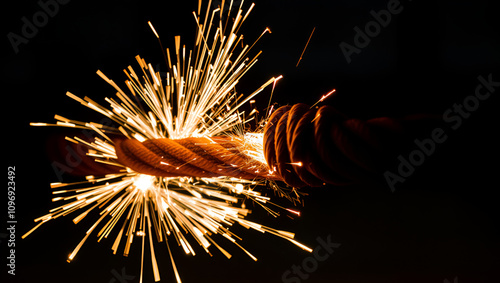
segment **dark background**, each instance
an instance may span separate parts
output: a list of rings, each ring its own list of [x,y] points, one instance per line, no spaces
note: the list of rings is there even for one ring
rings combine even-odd
[[[74,261],[69,264],[65,260],[92,223],[93,217],[75,226],[68,217],[49,222],[23,241],[20,236],[33,227],[32,219],[47,213],[52,207],[49,183],[57,181],[46,149],[55,146],[47,142],[55,135],[66,133],[64,128],[29,128],[29,122],[52,122],[54,114],[85,121],[100,120],[99,116],[65,96],[66,91],[102,102],[105,97],[114,95],[114,90],[94,73],[98,68],[121,86],[125,78],[122,69],[135,63],[134,55],[139,54],[154,65],[163,61],[158,43],[146,22],[151,20],[162,38],[164,47],[173,47],[173,36],[179,34],[188,47],[192,45],[196,25],[191,12],[197,8],[197,1],[83,1],[74,0],[61,6],[57,14],[15,53],[6,36],[9,32],[20,34],[23,16],[29,18],[40,9],[36,1],[9,1],[2,6],[3,47],[2,58],[2,91],[4,152],[7,156],[7,166],[16,166],[16,277],[8,275],[4,263],[7,256],[6,239],[1,237],[2,277],[9,282],[107,282],[114,279],[112,270],[135,277],[131,282],[138,282],[140,271],[140,246],[137,241],[128,259],[111,253],[112,238],[98,243],[92,235]],[[385,9],[388,1],[273,1],[258,1],[242,30],[248,43],[252,42],[267,26],[273,31],[257,44],[254,51],[264,50],[258,63],[239,84],[238,91],[248,94],[273,76],[284,75],[274,93],[273,101],[281,105],[301,102],[313,104],[325,93],[336,87],[337,95],[325,102],[355,117],[368,117],[429,112],[440,114],[474,92],[479,74],[500,82],[500,45],[494,1],[402,1],[403,12],[393,16],[390,22],[348,65],[338,45],[343,41],[353,45],[354,26],[362,28],[371,20],[370,10]],[[298,240],[312,247],[317,246],[316,237],[327,238],[342,245],[303,282],[455,282],[498,282],[500,266],[498,186],[498,99],[495,92],[455,131],[445,128],[448,138],[404,184],[398,183],[394,193],[386,186],[328,187],[308,190],[301,217],[292,220],[286,216],[275,219],[256,207],[250,219],[272,227],[296,232]],[[299,265],[309,254],[278,238],[234,226],[234,230],[245,239],[241,243],[260,259],[255,263],[242,252],[223,241],[224,246],[234,254],[230,261],[214,249],[212,259],[199,248],[196,258],[185,256],[180,248],[173,251],[183,282],[281,282],[281,275],[293,265]],[[163,282],[174,282],[166,246],[158,245],[156,249]],[[256,100],[261,110],[267,105],[270,89],[266,89]],[[301,62],[295,67],[313,27],[315,31]],[[152,282],[150,264],[145,262],[145,282]],[[65,181],[75,180],[70,176],[65,176]]]

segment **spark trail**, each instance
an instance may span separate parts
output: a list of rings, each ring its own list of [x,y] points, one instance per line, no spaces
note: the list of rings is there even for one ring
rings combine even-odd
[[[248,57],[251,50],[260,37],[270,31],[267,27],[251,46],[242,44],[244,36],[237,33],[255,5],[253,4],[244,12],[241,4],[239,8],[232,7],[232,0],[223,22],[223,9],[210,9],[210,2],[204,16],[199,7],[197,13],[193,12],[197,26],[194,49],[189,51],[182,45],[180,36],[176,36],[173,50],[167,49],[164,55],[168,68],[165,78],[140,56],[135,57],[140,68],[137,73],[130,65],[124,71],[127,78],[124,90],[100,71],[96,73],[116,90],[116,98],[104,98],[109,105],[105,107],[88,97],[81,97],[67,91],[67,96],[113,121],[114,126],[75,120],[56,115],[54,123],[31,123],[32,126],[58,126],[93,130],[99,135],[92,141],[86,141],[77,137],[67,137],[67,141],[88,146],[88,154],[98,162],[118,167],[117,173],[100,176],[87,176],[85,180],[77,183],[52,183],[54,201],[61,204],[35,220],[36,226],[25,234],[24,238],[48,221],[71,214],[77,216],[72,220],[76,225],[89,215],[98,217],[68,257],[68,261],[72,261],[91,235],[95,235],[98,241],[109,237],[114,238],[112,246],[113,254],[121,251],[126,257],[130,252],[132,243],[138,241],[142,244],[141,265],[144,260],[148,245],[155,282],[161,280],[153,239],[166,244],[177,283],[181,281],[170,247],[173,240],[187,254],[196,255],[195,243],[208,253],[213,246],[228,258],[233,256],[216,241],[222,237],[238,247],[252,259],[258,260],[252,253],[239,244],[240,237],[230,231],[230,227],[236,223],[247,228],[269,233],[289,241],[303,249],[312,252],[310,248],[296,241],[293,233],[264,226],[246,219],[250,211],[244,204],[245,199],[251,200],[274,216],[280,215],[270,205],[282,209],[261,192],[260,188],[271,188],[280,195],[294,200],[300,196],[295,190],[292,196],[276,185],[271,179],[245,179],[223,175],[211,177],[168,177],[140,173],[122,164],[118,158],[116,149],[117,135],[123,140],[142,142],[152,139],[221,138],[239,141],[238,151],[259,164],[258,169],[272,175],[273,171],[267,168],[262,148],[263,128],[250,133],[244,130],[246,124],[256,117],[248,117],[239,109],[268,86],[282,77],[271,78],[249,95],[238,93],[235,88],[239,81],[258,60],[260,52],[252,57]],[[171,164],[159,161],[158,166],[181,168],[190,164],[190,160],[180,164]],[[161,39],[152,24],[148,23],[161,45]],[[283,208],[288,212],[299,215],[299,211]],[[143,268],[139,281],[143,280]]]

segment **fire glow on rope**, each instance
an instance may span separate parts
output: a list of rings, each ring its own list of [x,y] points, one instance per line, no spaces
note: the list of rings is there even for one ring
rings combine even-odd
[[[88,97],[81,98],[69,92],[67,96],[113,121],[116,126],[107,126],[99,123],[78,121],[55,115],[56,124],[31,122],[31,126],[58,126],[93,130],[99,135],[91,143],[77,137],[67,137],[67,141],[88,146],[88,154],[98,162],[114,166],[120,169],[118,173],[97,177],[88,175],[85,181],[74,183],[52,183],[54,197],[52,202],[65,202],[34,221],[38,224],[25,234],[23,239],[47,221],[71,214],[78,214],[72,221],[77,224],[96,209],[100,215],[68,257],[68,262],[73,260],[91,234],[95,233],[99,241],[114,235],[113,254],[123,247],[123,253],[126,257],[134,240],[142,242],[141,265],[144,261],[145,247],[149,245],[153,273],[156,282],[161,280],[152,239],[166,243],[177,282],[181,282],[170,248],[168,239],[172,238],[187,254],[195,255],[194,242],[210,255],[209,247],[213,246],[228,258],[232,255],[216,242],[215,235],[220,235],[240,248],[253,259],[258,259],[238,243],[240,238],[228,229],[234,224],[279,236],[310,252],[310,248],[296,241],[293,233],[275,229],[244,219],[251,211],[245,208],[244,200],[249,199],[274,216],[280,215],[266,205],[274,205],[298,216],[299,212],[273,203],[255,188],[267,186],[288,198],[292,199],[270,180],[247,180],[224,176],[209,178],[179,177],[160,177],[138,173],[119,163],[111,135],[120,135],[126,138],[141,141],[160,138],[179,139],[193,137],[209,138],[222,135],[241,140],[243,154],[266,165],[262,147],[262,128],[252,132],[245,132],[244,125],[256,117],[247,118],[240,108],[271,84],[275,84],[282,76],[270,79],[249,95],[237,94],[235,87],[248,70],[257,62],[260,52],[252,58],[248,57],[250,51],[261,36],[270,31],[267,27],[251,46],[243,44],[243,36],[237,33],[255,5],[253,4],[244,12],[241,4],[235,11],[231,1],[225,18],[221,8],[213,9],[207,8],[205,15],[200,15],[201,0],[197,12],[193,12],[197,26],[194,49],[189,51],[182,45],[180,36],[176,36],[173,52],[167,48],[165,55],[168,71],[164,77],[142,58],[135,56],[140,68],[138,73],[129,65],[124,71],[127,78],[125,84],[129,94],[101,72],[97,71],[98,75],[116,90],[116,98],[104,98],[110,107],[102,106]],[[155,36],[160,39],[152,24],[148,22]],[[270,175],[275,170],[264,168]],[[160,166],[172,166],[164,161]],[[141,283],[144,275],[141,269]]]

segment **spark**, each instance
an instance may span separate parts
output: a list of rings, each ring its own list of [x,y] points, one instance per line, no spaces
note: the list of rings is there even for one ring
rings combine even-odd
[[[56,182],[51,184],[55,197],[52,201],[65,203],[50,210],[48,214],[35,219],[36,226],[21,237],[26,238],[44,223],[62,216],[80,213],[72,220],[76,225],[88,216],[98,213],[98,217],[68,257],[68,262],[73,260],[91,234],[96,233],[97,241],[114,236],[112,250],[115,255],[121,248],[125,256],[129,254],[134,237],[139,237],[142,243],[140,283],[143,278],[143,265],[147,244],[155,281],[161,280],[152,238],[166,243],[171,263],[177,282],[182,282],[169,245],[173,238],[186,254],[195,255],[194,242],[211,255],[209,248],[213,247],[230,259],[232,255],[216,242],[219,235],[234,244],[253,259],[258,259],[238,243],[242,239],[228,229],[235,223],[263,233],[267,232],[287,240],[307,251],[313,251],[294,239],[294,234],[262,225],[246,219],[251,210],[245,208],[244,199],[250,199],[274,216],[280,215],[265,205],[269,203],[299,216],[300,212],[274,204],[256,188],[268,186],[281,196],[294,201],[299,199],[299,194],[294,190],[296,197],[289,195],[272,181],[247,180],[222,176],[214,178],[174,177],[159,177],[138,173],[118,163],[113,141],[107,136],[111,134],[141,141],[159,138],[178,139],[192,137],[214,137],[223,135],[241,141],[241,151],[248,157],[266,164],[263,152],[263,127],[251,132],[244,131],[245,117],[238,109],[247,102],[254,102],[253,98],[270,84],[274,86],[282,76],[270,79],[249,95],[245,96],[236,93],[235,88],[239,81],[256,62],[260,52],[251,59],[246,56],[260,38],[271,31],[267,27],[250,47],[239,47],[242,37],[238,32],[254,5],[244,13],[241,4],[231,26],[226,30],[227,20],[223,29],[222,9],[214,9],[210,17],[209,7],[203,20],[198,6],[198,13],[193,12],[197,26],[194,49],[186,52],[179,35],[175,37],[175,47],[172,55],[168,48],[162,50],[168,69],[165,78],[141,57],[135,56],[141,72],[129,66],[123,71],[128,79],[124,82],[130,95],[98,69],[97,74],[115,90],[116,97],[104,98],[110,107],[105,107],[87,97],[81,98],[70,92],[65,93],[68,97],[112,120],[117,126],[105,126],[97,123],[72,120],[56,115],[57,123],[31,123],[32,126],[54,126],[78,128],[94,131],[98,136],[92,141],[67,137],[68,141],[86,146],[89,154],[97,162],[115,166],[119,169],[117,173],[100,176],[88,176],[83,181],[71,183]],[[152,23],[147,23],[162,46],[160,37]],[[277,171],[266,168],[254,168],[272,175]],[[214,16],[220,11],[221,18],[218,24],[214,24]],[[175,166],[164,161],[157,166]],[[227,16],[231,13],[232,0]],[[300,162],[294,165],[302,166]]]
[[[335,90],[337,89],[332,89],[331,91],[321,97],[317,102],[313,104],[310,108],[311,109],[319,103],[324,101],[324,100],[330,96],[337,91]]]
[[[304,56],[305,51],[307,48],[314,32],[315,31],[315,27],[314,27],[308,39],[304,48],[296,65],[297,68],[302,59],[303,54]]]
[[[323,95],[319,101],[320,102],[324,101],[325,99],[335,92],[336,92],[336,89],[333,89],[333,90],[324,95]]]
[[[272,106],[270,107],[268,113],[268,117],[270,117],[274,109],[274,105],[270,105]]]
[[[311,123],[314,123],[315,120],[321,116],[320,113],[316,113],[315,118],[311,120],[310,124]]]
[[[267,107],[269,108],[271,103],[275,88],[276,84],[277,81],[283,78],[283,76],[281,75],[277,77],[274,82],[273,85],[271,93],[269,100],[268,105]],[[269,114],[269,116],[271,112],[270,110]]]
[[[159,38],[159,36],[155,29],[150,21],[148,21],[148,24],[157,38]]]
[[[298,216],[300,216],[300,211],[289,209],[287,208],[286,210],[297,215]]]

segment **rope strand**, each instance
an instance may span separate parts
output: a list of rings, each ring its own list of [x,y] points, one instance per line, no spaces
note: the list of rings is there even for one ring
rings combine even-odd
[[[171,139],[153,139],[140,142],[134,139],[115,140],[116,153],[120,163],[139,173],[167,177],[185,176],[190,177],[212,177],[225,176],[250,180],[257,179],[281,180],[293,187],[302,187],[306,186],[317,187],[326,184],[345,185],[357,182],[371,182],[381,178],[381,174],[395,157],[410,140],[408,133],[414,134],[413,129],[436,117],[423,115],[398,118],[383,117],[365,120],[349,118],[331,106],[325,106],[311,109],[307,105],[299,103],[292,106],[282,106],[272,114],[264,130],[264,154],[267,164],[262,163],[247,156],[242,151],[242,141],[227,137]]]

